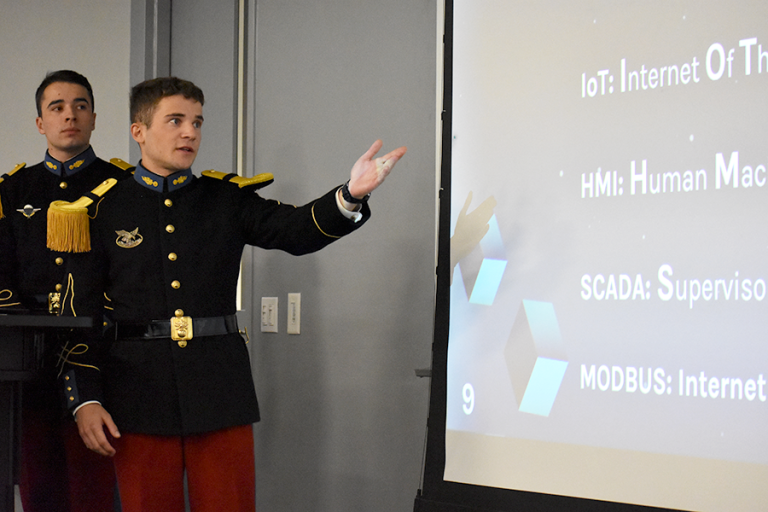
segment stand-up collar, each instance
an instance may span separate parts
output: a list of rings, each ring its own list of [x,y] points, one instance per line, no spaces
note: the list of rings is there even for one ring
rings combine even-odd
[[[87,149],[75,157],[65,162],[61,162],[53,158],[46,150],[44,165],[47,170],[60,177],[70,176],[87,167],[97,159],[94,151],[90,145]]]
[[[167,177],[160,176],[144,168],[140,161],[133,175],[135,181],[144,187],[161,193],[165,191],[170,192],[186,186],[193,181],[194,176],[190,168],[175,173]]]

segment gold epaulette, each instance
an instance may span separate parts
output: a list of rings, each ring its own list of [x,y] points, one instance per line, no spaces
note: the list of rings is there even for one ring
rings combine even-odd
[[[134,168],[136,167],[129,164],[129,163],[119,158],[112,158],[111,160],[110,158],[110,163],[120,168],[125,171],[129,171],[133,172]]]
[[[0,176],[0,184],[4,181],[6,177],[9,177],[27,165],[24,163],[20,163],[15,166],[9,173]],[[5,217],[3,210],[2,203],[2,199],[0,196],[0,219]]]
[[[274,181],[274,176],[270,173],[262,173],[250,178],[243,177],[235,174],[228,174],[213,170],[207,170],[202,172],[203,176],[230,182],[237,184],[239,188],[244,188],[249,187],[255,189],[260,189],[270,184]]]
[[[17,172],[25,167],[27,165],[24,163],[18,163],[12,170],[6,174],[0,176],[0,182],[4,181],[4,179],[11,176]]]
[[[87,252],[91,250],[89,217],[87,207],[93,203],[95,199],[101,197],[116,184],[117,180],[110,178],[103,182],[88,194],[71,203],[64,201],[53,201],[48,209],[47,220],[48,227],[47,236],[47,247],[55,251],[76,253]]]

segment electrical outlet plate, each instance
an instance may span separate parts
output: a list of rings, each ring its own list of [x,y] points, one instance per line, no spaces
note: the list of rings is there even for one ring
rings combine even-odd
[[[289,293],[288,296],[287,325],[287,334],[300,334],[301,314],[301,293]]]
[[[261,332],[271,332],[278,333],[278,297],[262,297],[261,306],[261,320],[260,324],[261,328]]]

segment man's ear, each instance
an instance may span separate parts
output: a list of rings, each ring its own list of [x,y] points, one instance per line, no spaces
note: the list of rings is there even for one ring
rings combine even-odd
[[[96,113],[93,113],[92,116],[92,122],[91,129],[92,131],[95,130]]]
[[[46,135],[45,134],[42,118],[40,117],[36,117],[35,122],[37,128],[40,134]]]
[[[143,144],[144,140],[144,133],[146,129],[146,125],[142,123],[133,123],[130,127],[131,134],[134,140],[139,144]]]

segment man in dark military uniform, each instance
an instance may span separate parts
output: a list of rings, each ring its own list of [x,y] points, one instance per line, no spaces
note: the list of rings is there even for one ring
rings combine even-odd
[[[21,165],[1,178],[0,185],[0,314],[15,310],[48,314],[49,309],[57,306],[59,289],[65,284],[66,253],[52,252],[46,248],[46,212],[51,200],[74,200],[108,178],[128,176],[125,171],[96,157],[89,143],[96,117],[91,86],[86,78],[74,71],[62,70],[47,75],[36,92],[37,128],[46,137],[48,149],[43,162],[28,168]],[[59,343],[49,339],[38,378],[23,385],[20,490],[25,512],[78,511],[114,511],[115,476],[112,464],[83,448],[71,417],[61,414],[60,390],[56,383],[55,357]]]
[[[360,227],[371,214],[365,201],[407,150],[403,147],[374,159],[382,144],[379,140],[353,165],[350,181],[300,208],[264,198],[255,193],[249,180],[231,175],[198,178],[190,172],[201,141],[203,92],[192,83],[176,78],[159,78],[136,85],[131,92],[132,137],[139,143],[142,157],[132,179],[117,183],[90,212],[90,252],[70,255],[71,284],[62,294],[62,314],[99,316],[104,294],[110,299],[108,316],[115,326],[102,338],[94,336],[66,346],[62,378],[85,445],[100,454],[113,456],[124,512],[144,510],[184,511],[183,475],[186,470],[192,511],[254,511],[255,504],[252,424],[260,419],[248,354],[236,323],[236,286],[244,245],[283,250],[298,255],[316,251]],[[64,204],[51,206],[52,215],[77,214],[77,208]]]

